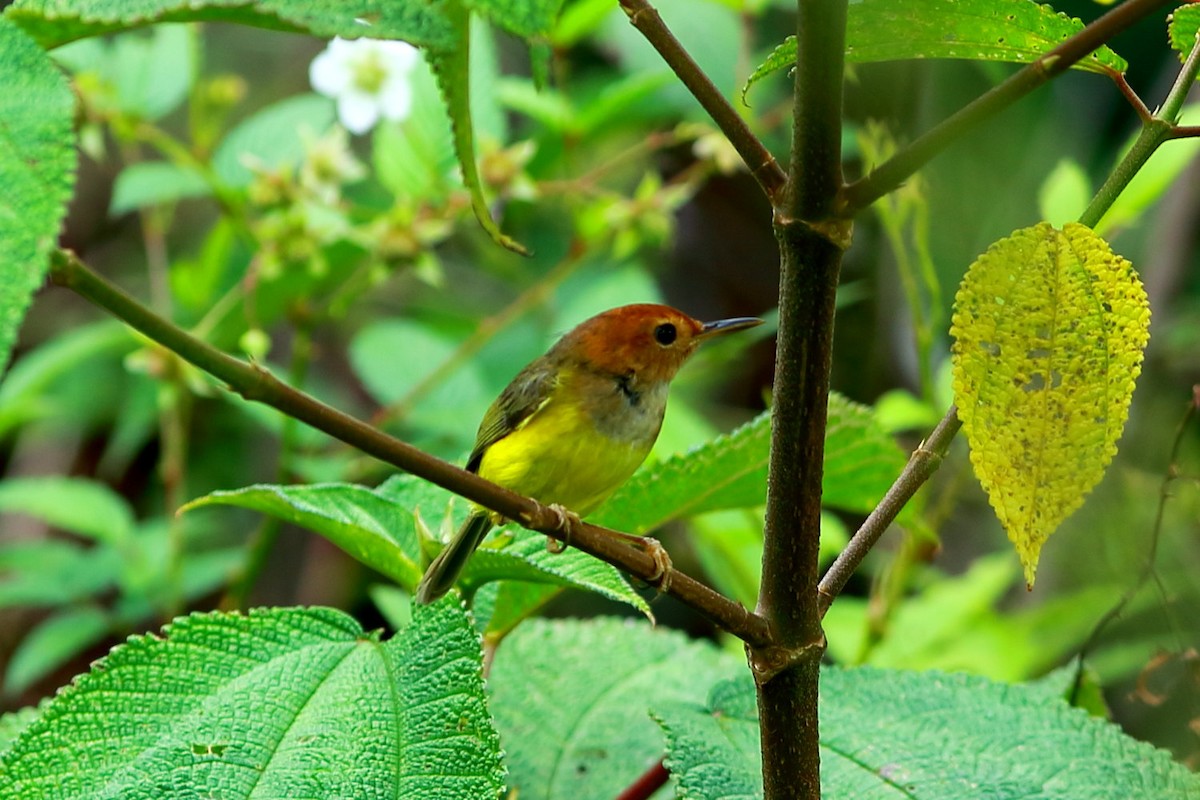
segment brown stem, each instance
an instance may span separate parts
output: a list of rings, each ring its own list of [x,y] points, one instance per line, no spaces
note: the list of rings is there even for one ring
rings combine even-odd
[[[762,579],[757,611],[768,620],[778,640],[771,648],[749,648],[749,661],[757,683],[765,800],[820,797],[818,734],[818,667],[825,647],[817,600],[821,489],[836,292],[843,250],[849,245],[850,225],[833,217],[833,202],[841,186],[842,87],[847,3],[843,0],[799,0],[793,134],[788,180],[781,203],[774,205],[774,223],[781,254],[780,323],[776,361]]]
[[[219,351],[158,315],[86,266],[73,253],[58,250],[52,255],[50,276],[53,282],[75,291],[202,370],[225,382],[230,389],[250,401],[262,402],[398,468],[411,473],[551,537],[563,539],[560,513],[535,501],[513,493],[460,468],[432,456],[283,383],[260,365],[247,363]],[[745,642],[760,647],[771,643],[771,632],[765,620],[699,582],[673,569],[663,576],[661,566],[646,552],[630,545],[615,531],[585,523],[570,528],[570,544],[643,580],[668,587],[664,590]]]
[[[934,156],[966,133],[970,128],[994,115],[1091,53],[1114,36],[1156,10],[1177,0],[1127,0],[1090,24],[1037,60],[1023,68],[915,140],[865,177],[845,187],[838,202],[838,212],[847,218],[896,188]]]
[[[957,417],[957,408],[952,406],[927,439],[920,444],[910,457],[903,471],[824,575],[818,587],[818,602],[822,617],[849,579],[884,532],[917,491],[939,467],[944,456],[961,425]]]
[[[751,131],[745,121],[717,88],[666,26],[657,10],[645,0],[618,0],[632,23],[658,52],[723,132],[737,151],[769,199],[775,202],[786,181],[786,176],[772,155]]]
[[[669,773],[661,759],[648,769],[617,796],[616,800],[647,800],[659,789],[666,785],[669,780]]]

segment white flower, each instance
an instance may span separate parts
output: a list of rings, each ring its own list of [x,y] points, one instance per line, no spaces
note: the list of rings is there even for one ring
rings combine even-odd
[[[309,71],[310,82],[319,93],[336,99],[339,119],[346,129],[359,135],[371,129],[381,117],[399,121],[408,115],[412,102],[412,94],[407,75],[419,58],[417,49],[405,42],[366,39],[348,40],[336,38],[311,63]]]

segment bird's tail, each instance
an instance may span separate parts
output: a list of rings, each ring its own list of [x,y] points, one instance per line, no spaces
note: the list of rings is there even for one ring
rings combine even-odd
[[[429,604],[444,596],[452,587],[470,557],[480,544],[493,525],[488,516],[484,514],[472,514],[442,551],[428,567],[417,588],[415,598],[417,603]]]

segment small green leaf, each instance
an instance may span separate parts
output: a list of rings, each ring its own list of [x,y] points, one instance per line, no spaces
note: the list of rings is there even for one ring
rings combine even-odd
[[[1032,586],[1041,545],[1097,484],[1117,449],[1148,337],[1149,311],[1146,294],[1133,268],[1090,229],[1073,222],[1060,231],[1043,222],[996,242],[970,266],[958,290],[952,326],[955,400],[969,442],[973,467],[1024,566],[1027,583]]]
[[[614,619],[593,619],[585,622],[530,620],[511,633],[497,652],[489,677],[491,706],[508,760],[510,789],[526,800],[613,798],[662,756],[662,738],[646,711],[659,702],[699,703],[715,682],[745,669],[741,662],[707,643],[690,641],[679,633]]]
[[[108,614],[100,608],[88,605],[63,610],[41,622],[26,634],[12,654],[4,679],[4,691],[11,696],[20,694],[36,682],[88,648],[104,640],[112,625]]]
[[[231,491],[218,491],[186,503],[180,513],[208,506],[229,505],[252,509],[317,532],[359,561],[407,587],[414,586],[421,575],[419,548],[412,510],[403,508],[374,490],[351,484],[316,484],[303,486],[257,485]]]
[[[821,796],[862,800],[1022,799],[1056,800],[1150,798],[1157,800],[1190,800],[1200,795],[1200,780],[1163,751],[1128,737],[1117,727],[1048,696],[1044,689],[1002,684],[969,675],[885,670],[826,668],[821,677]],[[712,799],[762,797],[759,761],[759,730],[753,683],[744,678],[716,686],[706,706],[677,702],[652,702],[653,710],[667,737],[667,766],[678,781],[679,797]]]
[[[0,512],[23,513],[40,519],[51,525],[101,542],[118,545],[128,540],[133,530],[133,515],[128,503],[105,485],[88,479],[57,477],[39,477],[35,478],[12,478],[0,483]]]
[[[849,64],[927,58],[1031,63],[1085,27],[1082,22],[1031,0],[925,0],[917,4],[905,0],[860,0],[849,5],[846,35],[846,59]],[[790,35],[751,75],[742,90],[743,98],[752,85],[773,72],[793,67],[796,60],[796,38]],[[1126,71],[1128,64],[1108,47],[1104,47],[1076,63],[1073,68],[1102,73]]]
[[[128,166],[119,173],[114,187],[110,208],[110,215],[117,216],[139,209],[191,198],[208,196],[213,192],[204,177],[189,169],[166,162],[140,162]]]
[[[36,607],[56,607],[91,598],[111,589],[118,581],[123,565],[116,550],[104,546],[85,549],[71,542],[52,539],[33,540],[9,542],[0,547],[0,608],[21,606]]]
[[[448,600],[419,610],[410,626],[387,642],[364,632],[354,620],[333,609],[267,609],[240,615],[214,613],[180,618],[165,629],[163,637],[140,636],[117,648],[55,698],[0,757],[0,796],[46,798],[195,796],[238,800],[259,797],[496,798],[503,780],[497,736],[487,712],[482,685],[479,641],[458,601]]]
[[[1087,207],[1092,195],[1092,188],[1087,174],[1078,162],[1067,158],[1060,160],[1043,182],[1038,193],[1039,212],[1043,220],[1057,227],[1076,221]]]
[[[48,267],[48,256],[55,243],[73,185],[76,160],[72,127],[76,102],[66,80],[47,54],[7,19],[0,17],[0,106],[3,134],[0,138],[0,282],[0,372],[5,368],[18,330],[33,293],[42,283]]]
[[[248,186],[254,175],[254,168],[275,169],[297,165],[304,156],[303,130],[316,137],[321,134],[333,124],[335,113],[332,99],[313,94],[301,94],[267,106],[239,124],[221,142],[213,156],[213,168],[217,176],[228,185],[235,187]]]
[[[751,508],[765,504],[770,438],[770,416],[768,411],[742,427],[703,446],[640,471],[616,493],[595,516],[597,523],[636,533],[650,531],[673,518],[726,509]],[[826,434],[826,454],[823,484],[823,504],[856,512],[870,512],[905,465],[905,455],[874,421],[870,409],[831,393]]]
[[[1170,44],[1179,54],[1180,60],[1183,61],[1195,46],[1197,34],[1200,29],[1200,6],[1192,4],[1178,6],[1172,11],[1168,28]]]
[[[148,31],[132,31],[115,37],[110,44],[92,40],[73,43],[55,51],[54,59],[74,73],[93,73],[103,81],[108,91],[92,102],[115,105],[115,110],[144,119],[155,120],[162,118],[183,103],[192,87],[197,70],[198,54],[197,36],[191,27],[186,25],[160,25]]]

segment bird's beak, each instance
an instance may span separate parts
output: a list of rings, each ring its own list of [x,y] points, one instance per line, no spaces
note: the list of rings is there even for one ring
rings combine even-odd
[[[703,323],[696,338],[707,338],[711,336],[720,335],[757,326],[763,323],[762,319],[750,317],[739,317]]]

